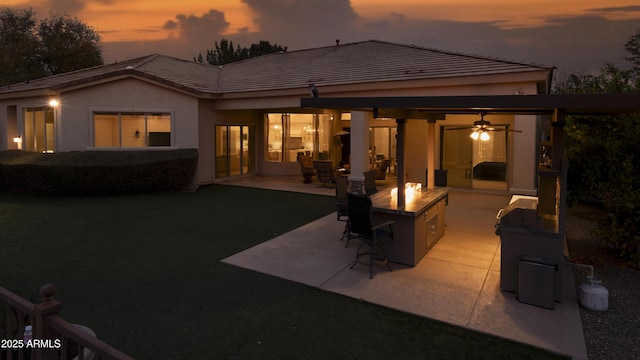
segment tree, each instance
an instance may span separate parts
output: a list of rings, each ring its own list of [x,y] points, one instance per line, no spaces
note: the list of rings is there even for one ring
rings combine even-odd
[[[6,85],[20,82],[103,64],[102,51],[100,44],[100,38],[97,32],[77,19],[64,15],[56,15],[38,22],[32,9],[22,10],[6,8],[0,8],[0,85]]]
[[[41,54],[42,65],[47,73],[54,75],[88,67],[99,65],[103,64],[102,49],[100,45],[100,37],[94,29],[83,23],[79,20],[65,15],[54,15],[52,18],[41,21],[38,28],[38,35],[42,47]]]
[[[567,155],[569,163],[568,178],[569,202],[585,199],[595,200],[601,204],[605,213],[597,228],[597,232],[604,245],[618,250],[623,257],[636,263],[640,262],[640,144],[637,140],[640,136],[640,114],[629,114],[614,116],[573,116],[567,118]],[[626,48],[633,55],[628,58],[633,64],[632,69],[620,69],[610,64],[606,64],[597,75],[576,73],[566,75],[555,81],[553,92],[567,94],[602,93],[635,93],[640,92],[638,77],[640,66],[640,56],[638,44],[640,40],[640,32],[631,38]]]
[[[0,8],[0,84],[5,85],[39,77],[45,75],[39,65],[40,64],[38,52],[40,45],[34,30],[36,23],[34,19],[34,13],[31,9],[27,10],[15,10],[8,8]]]
[[[222,65],[246,59],[260,56],[276,52],[284,51],[285,48],[276,44],[271,44],[267,41],[261,41],[257,44],[253,44],[248,48],[238,46],[234,48],[233,42],[227,39],[222,39],[219,43],[215,41],[213,49],[208,49],[204,58],[201,53],[193,60],[196,62],[203,63],[205,59],[208,64],[215,65]]]

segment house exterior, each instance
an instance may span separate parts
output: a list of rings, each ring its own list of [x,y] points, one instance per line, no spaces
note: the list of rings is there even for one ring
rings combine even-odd
[[[194,148],[199,149],[199,162],[194,184],[207,184],[232,177],[252,175],[300,175],[297,154],[302,151],[316,159],[331,160],[336,167],[349,162],[351,145],[369,149],[368,159],[395,158],[396,122],[392,117],[377,117],[370,111],[300,108],[300,98],[310,97],[310,84],[314,85],[319,97],[435,96],[547,94],[554,68],[543,66],[378,41],[366,41],[295,51],[275,53],[218,67],[157,55],[148,56],[12,85],[0,88],[0,150],[20,148],[25,151],[45,152],[155,150]],[[488,142],[470,140],[471,126],[481,115],[444,114],[436,123],[436,169],[447,169],[449,186],[490,189],[521,194],[535,194],[538,149],[544,134],[540,129],[541,118],[537,115],[486,115],[494,130]],[[426,165],[425,146],[426,121],[406,120],[407,171],[411,181],[424,181]],[[507,174],[499,180],[476,178],[473,168],[480,163],[503,163]],[[352,118],[358,119],[358,129],[352,129]]]

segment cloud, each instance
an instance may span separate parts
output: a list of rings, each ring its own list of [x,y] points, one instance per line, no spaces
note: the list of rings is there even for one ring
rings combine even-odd
[[[541,25],[528,27],[505,27],[503,21],[470,22],[426,19],[417,19],[409,14],[397,11],[380,18],[365,18],[357,14],[348,0],[309,1],[305,0],[241,0],[252,15],[256,26],[244,27],[234,33],[229,33],[230,25],[226,20],[223,12],[212,10],[200,16],[180,14],[157,28],[173,35],[170,39],[158,41],[134,42],[118,44],[105,44],[105,54],[114,54],[114,59],[123,59],[155,52],[190,59],[212,47],[214,42],[226,37],[241,46],[248,46],[261,40],[265,40],[287,47],[291,50],[333,45],[338,38],[344,43],[374,39],[421,46],[517,61],[555,66],[562,70],[596,72],[608,62],[626,68],[624,43],[637,31],[637,19],[614,19],[606,15],[620,10],[611,8],[594,9],[586,15],[544,18]],[[130,56],[118,56],[126,51]]]
[[[640,5],[629,5],[631,6],[609,7],[595,8],[587,10],[587,12],[597,14],[621,13],[635,12],[639,12],[640,10]]]
[[[210,39],[223,33],[229,27],[229,23],[225,19],[225,13],[213,9],[199,17],[194,15],[186,15],[182,14],[176,15],[175,20],[169,20],[164,24],[163,29],[173,31],[177,31],[179,38],[186,40],[202,38],[203,36]]]
[[[144,41],[130,41],[103,43],[106,63],[154,53],[159,53],[186,59],[191,59],[199,54],[204,54],[208,48],[212,48],[214,42],[222,38],[229,25],[225,18],[225,13],[212,9],[200,16],[181,14],[176,15],[174,20],[168,20],[156,31],[166,31],[171,35],[167,38],[162,40]],[[148,28],[147,31],[155,31]]]
[[[241,0],[248,7],[254,16],[253,20],[258,27],[263,39],[275,43],[284,43],[291,48],[300,48],[323,44],[330,45],[336,38],[345,41],[352,41],[357,39],[350,39],[355,31],[354,26],[359,17],[352,7],[349,0],[327,0],[319,1],[297,0]]]
[[[114,3],[114,0],[43,0],[36,2],[32,5],[39,14],[47,14],[50,12],[60,14],[65,14],[77,16],[80,12],[86,8],[89,3],[96,3],[109,5]]]

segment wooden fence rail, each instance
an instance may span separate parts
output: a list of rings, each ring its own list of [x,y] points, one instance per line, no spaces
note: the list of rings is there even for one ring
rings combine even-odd
[[[56,291],[55,286],[48,284],[40,288],[40,295],[45,299],[42,303],[34,304],[26,300],[6,289],[0,287],[0,360],[125,360],[133,360],[132,358],[100,340],[86,328],[71,324],[58,316],[60,308],[60,303],[52,298]],[[32,333],[25,336],[25,328],[31,325]]]

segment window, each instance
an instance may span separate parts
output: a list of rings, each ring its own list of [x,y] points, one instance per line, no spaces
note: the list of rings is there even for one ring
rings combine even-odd
[[[94,147],[136,147],[159,146],[171,146],[171,115],[166,113],[118,113],[96,112],[93,117],[94,143]]]
[[[332,122],[333,118],[331,115],[313,114],[301,114],[271,113],[266,115],[266,144],[267,148],[265,152],[266,160],[274,162],[293,162],[297,161],[297,153],[304,153],[311,156],[315,159],[319,159],[326,160],[330,159],[330,153]]]

